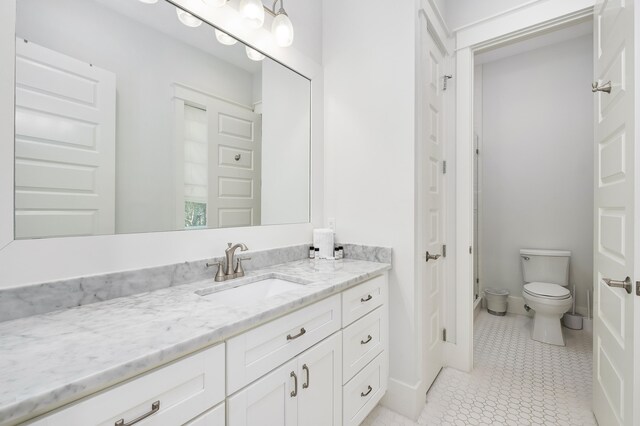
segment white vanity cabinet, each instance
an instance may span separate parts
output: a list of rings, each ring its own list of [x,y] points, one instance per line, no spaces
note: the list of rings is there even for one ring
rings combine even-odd
[[[385,273],[355,286],[230,338],[224,343],[205,349],[73,403],[35,420],[31,425],[42,426],[82,425],[119,426],[135,425],[142,426],[358,426],[386,393],[388,370],[388,303],[387,274]]]
[[[225,344],[220,344],[179,360],[79,401],[30,424],[34,426],[59,426],[78,425],[123,426],[127,425],[150,426],[181,425],[190,422],[194,425],[204,424],[208,426],[224,426],[224,403],[209,412],[208,410],[223,402],[225,397]]]
[[[341,424],[342,386],[341,333],[338,332],[250,385],[228,399],[228,426],[262,426],[267,425],[280,426],[337,426]]]
[[[320,426],[359,425],[381,399],[387,388],[388,364],[388,304],[387,275],[383,274],[347,290],[235,337],[227,341],[227,426]]]

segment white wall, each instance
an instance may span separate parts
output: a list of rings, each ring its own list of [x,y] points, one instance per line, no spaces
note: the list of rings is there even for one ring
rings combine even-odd
[[[324,26],[323,55],[325,74],[326,218],[335,218],[337,239],[344,241],[393,247],[393,268],[390,273],[390,363],[391,381],[401,382],[407,387],[415,386],[419,379],[418,340],[416,334],[417,321],[415,284],[414,215],[415,168],[414,164],[415,124],[415,27],[417,19],[416,4],[411,1],[394,3],[393,8],[385,2],[324,0],[323,22]]]
[[[253,45],[260,45],[264,52],[312,79],[312,224],[268,226],[226,229],[216,229],[188,232],[182,231],[155,233],[16,241],[11,241],[13,233],[13,104],[14,22],[15,0],[3,0],[0,5],[0,63],[7,65],[0,68],[0,110],[6,113],[0,115],[0,174],[0,265],[0,288],[53,280],[168,264],[220,255],[229,241],[243,241],[253,250],[307,243],[311,240],[311,229],[323,223],[324,190],[323,107],[323,70],[315,59],[323,56],[318,45],[320,15],[311,12],[298,15],[295,22],[296,36],[300,41],[294,47],[280,48],[275,45],[268,28],[252,29],[231,25],[239,20],[239,13],[231,6],[211,11],[201,2],[189,3],[185,0],[174,0],[216,25],[227,30]]]
[[[523,283],[518,250],[524,248],[568,249],[572,251],[570,277],[578,289],[578,305],[586,307],[586,290],[592,287],[593,207],[593,149],[592,94],[589,88],[592,77],[592,37],[585,36],[482,65],[482,79],[475,84],[482,84],[482,167],[481,248],[481,286],[506,288],[515,296],[521,296]]]
[[[173,112],[173,83],[180,83],[250,106],[253,100],[253,77],[249,72],[130,19],[92,1],[74,0],[59,0],[55,2],[38,0],[21,0],[18,4],[17,36],[115,73],[117,89],[116,128],[116,233],[163,231],[175,229],[176,193],[172,190],[175,186],[175,150]],[[73,10],[87,19],[80,21],[68,10]]]
[[[309,217],[309,164],[310,92],[307,80],[274,62],[265,60],[263,64],[262,133],[262,199],[261,213],[262,225],[307,222]]]

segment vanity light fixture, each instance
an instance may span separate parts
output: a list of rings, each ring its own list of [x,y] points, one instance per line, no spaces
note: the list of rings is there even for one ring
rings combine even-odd
[[[158,0],[138,0],[141,2],[147,4],[156,4]]]
[[[248,46],[245,46],[246,52],[247,55],[250,60],[255,61],[262,61],[265,57],[266,56]]]
[[[217,29],[215,29],[215,34],[216,38],[221,44],[229,46],[233,45],[237,43],[237,40],[224,32]]]
[[[227,0],[206,0],[205,3],[212,6],[216,7],[220,7],[224,6],[227,2]]]
[[[261,0],[241,0],[239,7],[241,13],[244,18],[245,22],[250,26],[254,28],[259,28],[263,25],[265,16],[264,7]]]
[[[180,22],[189,27],[194,28],[199,27],[202,23],[202,21],[191,14],[181,9],[177,8],[176,7],[176,11],[179,21],[180,19]]]
[[[273,9],[268,11],[275,16],[274,18],[271,29],[273,35],[278,46],[283,47],[291,46],[294,36],[294,31],[292,23],[287,14],[283,6],[283,0],[275,0],[273,5]],[[278,1],[280,1],[280,7],[277,13],[275,12]]]

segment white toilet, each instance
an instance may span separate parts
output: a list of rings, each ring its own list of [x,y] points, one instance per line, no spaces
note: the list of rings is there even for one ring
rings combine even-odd
[[[523,297],[525,301],[525,307],[534,310],[534,319],[532,335],[532,339],[544,343],[565,346],[560,319],[572,307],[572,297],[567,287],[569,283],[569,266],[571,251],[521,249],[520,254],[524,280]]]

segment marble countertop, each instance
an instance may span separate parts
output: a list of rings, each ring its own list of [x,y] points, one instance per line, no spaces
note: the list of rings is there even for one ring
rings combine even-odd
[[[29,419],[198,350],[352,286],[389,269],[389,264],[358,260],[345,259],[338,261],[316,261],[302,260],[269,267],[248,273],[246,277],[222,283],[214,283],[212,279],[101,302],[0,323],[0,424],[12,424]],[[299,287],[253,304],[226,306],[216,301],[215,293],[203,297],[194,292],[207,293],[211,287],[233,287],[267,277],[278,277],[301,283]]]

